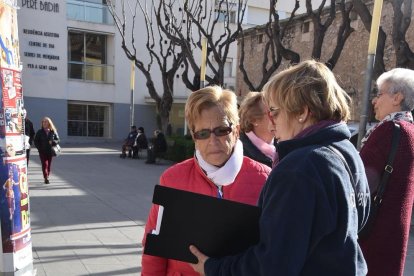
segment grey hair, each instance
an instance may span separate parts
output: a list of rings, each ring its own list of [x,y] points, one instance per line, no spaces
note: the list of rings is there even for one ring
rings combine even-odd
[[[406,111],[410,111],[414,109],[414,70],[403,68],[396,68],[384,73],[377,79],[376,84],[377,82],[377,87],[381,87],[385,83],[389,84],[389,89],[388,93],[395,94],[399,92],[403,95],[404,99],[401,103],[401,110]]]

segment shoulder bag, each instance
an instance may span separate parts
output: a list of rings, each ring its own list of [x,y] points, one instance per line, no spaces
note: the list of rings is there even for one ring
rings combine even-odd
[[[55,144],[57,145],[52,146],[52,152],[53,156],[59,156],[61,153],[61,148],[59,144]]]

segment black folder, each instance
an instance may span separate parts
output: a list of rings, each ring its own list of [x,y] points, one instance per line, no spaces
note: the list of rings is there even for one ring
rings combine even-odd
[[[192,263],[197,263],[197,259],[189,250],[190,244],[194,245],[209,257],[219,257],[236,254],[253,245],[259,241],[259,226],[260,208],[258,207],[227,200],[157,185],[156,184],[153,197],[153,203],[164,207],[161,225],[158,235],[149,233],[146,238],[146,242],[144,254],[162,257]]]

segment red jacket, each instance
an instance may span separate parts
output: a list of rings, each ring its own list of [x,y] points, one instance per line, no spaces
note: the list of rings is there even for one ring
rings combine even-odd
[[[231,185],[223,186],[223,198],[229,200],[235,201],[252,205],[256,205],[262,188],[270,172],[270,168],[247,157],[244,157],[243,163],[240,171],[235,180]],[[194,159],[192,158],[175,165],[166,170],[161,176],[160,180],[160,184],[165,186],[212,196],[217,198],[218,190],[214,183],[210,181]],[[198,275],[188,263],[157,257],[142,254],[142,276],[169,275],[173,276],[184,275],[189,276],[194,275]],[[158,211],[158,205],[152,205],[146,225],[144,236],[142,243],[145,248],[146,234],[155,229]]]
[[[401,137],[393,165],[393,171],[388,180],[382,203],[379,209],[374,223],[370,232],[369,237],[359,242],[368,266],[368,275],[377,276],[394,276],[403,275],[404,264],[406,255],[409,236],[410,225],[414,195],[414,125],[401,120]],[[362,159],[364,163],[368,180],[371,190],[371,194],[375,194],[379,182],[391,149],[391,144],[393,128],[393,122],[385,122],[373,131],[360,153]]]

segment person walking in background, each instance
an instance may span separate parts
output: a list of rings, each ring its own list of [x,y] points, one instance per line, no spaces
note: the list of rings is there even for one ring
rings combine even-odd
[[[240,119],[240,129],[241,127],[240,139],[243,144],[243,151],[244,155],[249,157],[270,167],[271,168],[276,155],[276,151],[274,133],[269,130],[269,118],[267,115],[267,111],[264,102],[263,93],[257,92],[249,92],[246,96],[241,104],[239,111]]]
[[[160,185],[243,203],[252,205],[256,205],[260,192],[269,173],[270,168],[243,155],[243,144],[238,140],[239,132],[239,122],[236,97],[232,91],[224,90],[217,86],[203,88],[190,94],[185,107],[185,116],[194,141],[196,151],[194,157],[173,166],[166,170],[160,177]],[[142,254],[142,276],[149,276],[182,275],[191,276],[198,275],[188,263]],[[158,214],[162,212],[162,206],[152,205],[146,225],[143,242],[145,248],[146,233],[151,233],[156,227]]]
[[[27,162],[27,166],[29,165],[30,151],[33,144],[34,139],[35,135],[35,131],[33,125],[33,124],[28,117],[26,109],[24,109],[24,120],[25,128],[24,126],[25,138],[26,156]]]
[[[345,122],[350,117],[349,104],[350,98],[338,84],[333,73],[322,63],[308,59],[273,76],[264,88],[264,95],[277,141],[279,160],[273,169],[261,193],[259,204],[261,215],[259,222],[260,240],[257,244],[234,256],[219,258],[208,258],[192,245],[190,249],[200,262],[192,267],[202,275],[235,275],[239,276],[264,275],[336,275],[359,276],[366,275],[367,267],[357,241],[359,229],[363,227],[368,217],[369,205],[369,189],[362,161],[358,153],[349,140],[350,133]]]
[[[34,140],[35,145],[38,150],[41,163],[42,167],[42,171],[45,185],[50,183],[49,178],[51,169],[51,165],[53,156],[52,146],[58,145],[60,141],[57,130],[52,121],[49,117],[44,117],[41,122],[41,127],[36,133]]]
[[[368,265],[368,275],[376,276],[403,275],[409,237],[410,225],[414,196],[414,126],[411,111],[414,107],[414,70],[397,68],[382,74],[377,80],[378,93],[372,101],[375,117],[380,122],[368,131],[362,140],[360,154],[364,163],[372,198],[376,197],[379,185],[383,176],[392,147],[393,132],[396,127],[400,128],[399,141],[396,145],[396,154],[393,163],[389,164],[392,168],[377,212],[370,222],[367,235],[358,240]]]

